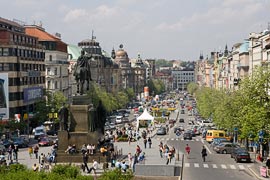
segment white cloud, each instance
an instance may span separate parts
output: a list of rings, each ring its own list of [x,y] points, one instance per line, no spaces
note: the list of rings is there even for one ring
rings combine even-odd
[[[71,10],[66,14],[64,18],[64,22],[70,22],[79,20],[80,18],[84,18],[83,19],[88,16],[88,12],[87,14],[86,10],[82,9],[74,9],[72,10]]]
[[[235,8],[236,7],[234,6],[238,4],[238,0],[236,3],[236,0],[232,0],[229,2],[224,3],[222,6],[218,7],[213,7],[207,11],[206,12],[198,13],[194,13],[193,15],[186,17],[181,18],[181,19],[174,23],[169,24],[165,22],[163,22],[156,26],[155,29],[163,31],[180,31],[184,29],[200,25],[228,25],[234,22],[240,22],[245,19],[252,16],[257,13],[261,11],[263,8],[262,4],[258,2],[259,3],[251,3],[241,4],[242,7],[239,10],[239,7]],[[239,0],[241,1],[245,1],[246,0]]]

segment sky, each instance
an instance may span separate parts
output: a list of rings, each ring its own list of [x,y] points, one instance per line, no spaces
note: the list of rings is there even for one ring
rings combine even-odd
[[[159,59],[191,61],[198,60],[201,52],[205,57],[213,51],[223,51],[226,44],[230,50],[233,45],[243,41],[248,38],[250,32],[261,32],[267,28],[270,21],[270,0],[8,0],[0,0],[0,17],[11,20],[15,19],[23,22],[29,25],[42,23],[42,27],[51,34],[60,33],[63,41],[68,44],[73,44],[77,45],[80,41],[91,38],[93,29],[94,34],[102,49],[110,53],[113,47],[116,51],[121,43],[127,52],[130,58],[136,58],[139,52],[142,59]]]

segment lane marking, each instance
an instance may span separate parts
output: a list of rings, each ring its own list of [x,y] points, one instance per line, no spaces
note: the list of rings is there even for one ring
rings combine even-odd
[[[246,168],[242,165],[239,165],[239,169],[244,170]]]
[[[213,154],[212,153],[208,147],[209,146],[204,145],[204,146],[207,150],[209,153],[209,154]]]
[[[194,163],[194,167],[199,168],[199,164],[198,163]]]
[[[231,170],[232,169],[236,169],[235,165],[230,165]]]
[[[212,164],[213,168],[217,168],[217,165],[216,164]]]
[[[190,167],[190,163],[185,163],[185,167]]]
[[[221,165],[222,170],[223,169],[227,169],[226,165],[222,164]]]
[[[209,168],[208,164],[203,164],[204,169],[205,168]]]

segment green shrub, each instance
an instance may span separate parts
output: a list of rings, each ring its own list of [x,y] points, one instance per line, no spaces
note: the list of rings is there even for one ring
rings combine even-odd
[[[131,180],[134,176],[133,177],[133,173],[130,169],[125,173],[124,173],[119,169],[113,169],[115,170],[110,170],[103,173],[98,179],[101,180]]]
[[[116,139],[120,142],[124,142],[128,141],[128,137],[120,137]]]
[[[10,172],[11,172],[26,171],[27,169],[27,167],[25,165],[21,164],[12,164],[8,167]]]
[[[79,174],[80,176],[80,171],[78,167],[69,165],[57,165],[53,167],[52,172],[53,173],[61,175],[63,175],[67,178],[76,178]]]

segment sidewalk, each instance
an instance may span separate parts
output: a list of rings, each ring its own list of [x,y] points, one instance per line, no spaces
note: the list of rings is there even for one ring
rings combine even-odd
[[[265,166],[265,162],[258,161],[256,158],[253,157],[255,157],[255,153],[250,152],[250,156],[251,156],[253,160],[254,158],[254,163],[253,166],[248,167],[248,168],[254,176],[258,179],[263,180],[270,179],[269,177],[265,177],[267,178],[261,176],[260,173],[260,168],[263,166]]]

